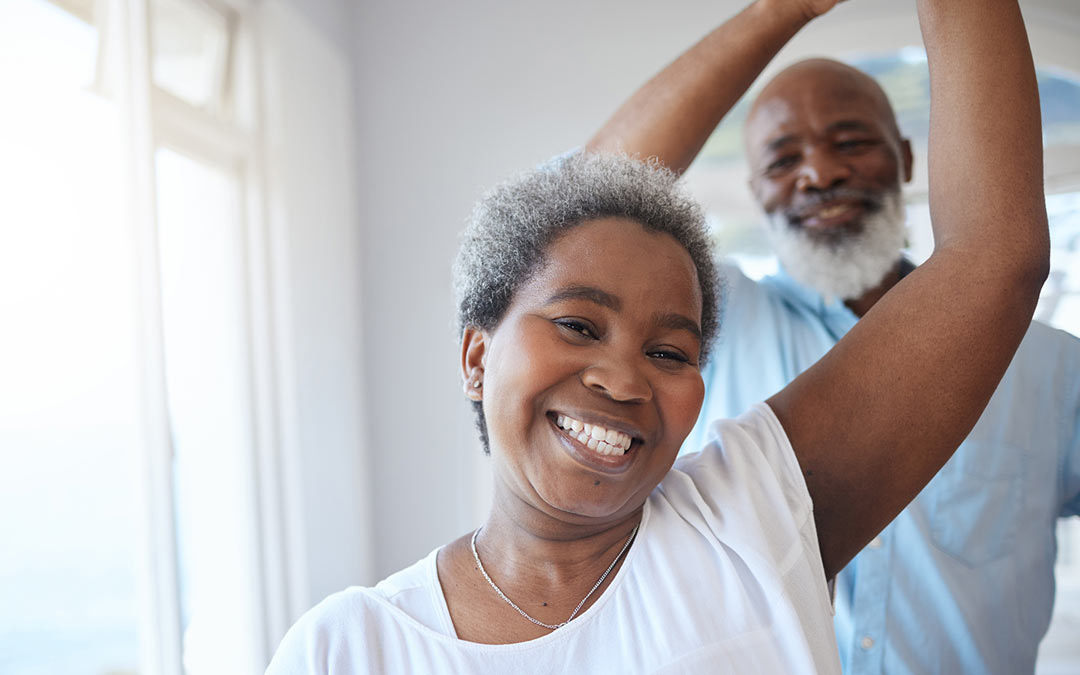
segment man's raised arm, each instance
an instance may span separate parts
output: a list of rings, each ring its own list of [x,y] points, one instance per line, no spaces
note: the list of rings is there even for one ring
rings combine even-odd
[[[832,8],[838,0],[756,0],[744,10],[708,35],[641,87],[586,144],[587,151],[625,152],[643,158],[656,157],[669,168],[680,174],[688,167],[717,125],[779,50],[809,21]]]
[[[932,257],[888,292],[826,356],[769,401],[789,435],[813,497],[820,544],[827,572],[835,573],[907,504],[940,468],[974,425],[1009,363],[1029,323],[1048,269],[1048,234],[1043,197],[1040,116],[1034,68],[1017,0],[919,0],[918,7],[931,73],[930,204],[936,244]]]

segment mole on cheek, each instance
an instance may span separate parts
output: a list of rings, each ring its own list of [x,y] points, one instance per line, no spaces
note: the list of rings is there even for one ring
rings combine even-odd
[[[599,486],[601,482],[600,480],[595,480],[594,482],[594,486]]]

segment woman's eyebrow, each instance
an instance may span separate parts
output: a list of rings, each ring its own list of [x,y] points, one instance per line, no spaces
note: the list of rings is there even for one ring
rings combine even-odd
[[[666,328],[678,330],[686,330],[696,337],[700,343],[702,336],[700,327],[698,322],[684,315],[676,313],[657,313],[653,319],[656,325]]]
[[[587,300],[602,306],[615,310],[619,310],[622,304],[620,299],[616,296],[607,292],[594,287],[586,286],[570,286],[560,290],[550,297],[548,299],[545,304],[549,305],[561,301],[579,299]]]

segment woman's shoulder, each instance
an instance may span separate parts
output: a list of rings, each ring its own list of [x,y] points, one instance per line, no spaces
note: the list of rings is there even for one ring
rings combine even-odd
[[[391,575],[373,587],[351,587],[331,595],[303,615],[284,637],[267,672],[271,675],[299,672],[320,673],[341,673],[364,672],[363,666],[372,654],[379,653],[378,645],[369,643],[380,635],[393,634],[425,634],[435,629],[429,625],[432,616],[438,617],[438,607],[433,607],[431,582],[436,551],[403,570]]]
[[[681,455],[675,465],[676,469],[684,471],[699,471],[716,465],[729,467],[733,470],[744,465],[754,466],[768,465],[774,473],[786,476],[792,473],[800,474],[790,442],[779,420],[767,403],[759,401],[736,418],[710,420],[706,426],[702,450]]]
[[[768,404],[761,402],[753,406],[737,418],[714,420],[709,425],[704,449],[680,457],[669,474],[659,486],[659,490],[670,502],[686,502],[731,514],[741,506],[751,513],[759,515],[764,511],[776,510],[790,513],[800,523],[811,513],[812,505],[798,461],[782,426]]]
[[[283,675],[291,673],[326,673],[347,672],[352,665],[352,655],[356,653],[355,637],[369,634],[372,625],[378,623],[379,603],[372,595],[372,589],[363,587],[351,587],[331,595],[303,614],[284,636],[267,671],[267,675]]]

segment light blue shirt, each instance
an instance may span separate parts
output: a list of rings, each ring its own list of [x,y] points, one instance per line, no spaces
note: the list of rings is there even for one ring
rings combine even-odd
[[[954,456],[918,496],[838,577],[835,624],[844,673],[1033,673],[1038,644],[1049,626],[1054,594],[1055,527],[1057,518],[1080,514],[1080,339],[1033,321],[1009,369],[976,426]],[[709,365],[705,369],[706,397],[699,420],[683,447],[684,453],[702,447],[708,420],[733,417],[779,390],[816,361],[857,322],[857,317],[841,302],[830,302],[782,274],[755,283],[733,267],[725,267],[727,299],[722,325]]]

